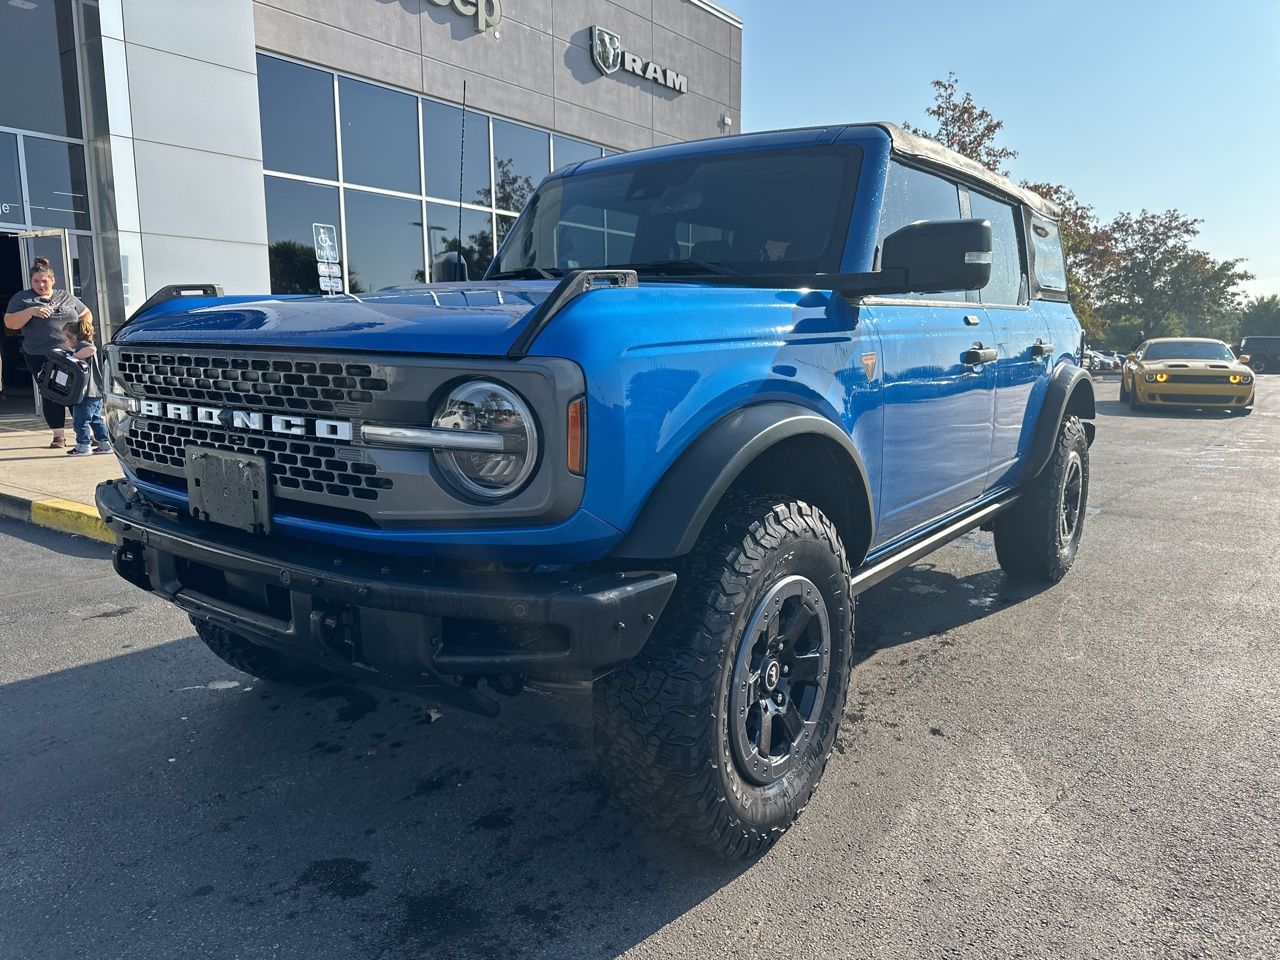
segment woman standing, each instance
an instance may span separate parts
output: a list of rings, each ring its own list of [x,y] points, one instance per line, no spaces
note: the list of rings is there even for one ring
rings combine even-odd
[[[92,321],[92,315],[88,308],[67,289],[55,289],[56,279],[47,257],[36,257],[30,269],[30,287],[13,296],[6,309],[4,323],[6,327],[23,333],[23,355],[34,382],[53,349],[62,347],[62,327],[69,322],[85,320]],[[46,423],[54,433],[50,448],[66,447],[65,429],[66,407],[42,397],[42,410]]]

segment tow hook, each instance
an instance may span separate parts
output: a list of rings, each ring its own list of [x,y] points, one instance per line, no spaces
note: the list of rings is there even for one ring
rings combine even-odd
[[[136,541],[126,540],[113,548],[112,555],[113,566],[118,575],[128,582],[145,590],[151,591],[152,587],[147,571],[143,544]]]

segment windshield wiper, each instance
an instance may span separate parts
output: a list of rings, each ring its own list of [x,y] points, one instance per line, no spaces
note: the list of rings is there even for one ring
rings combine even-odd
[[[610,264],[607,269],[632,269],[638,272],[651,272],[661,276],[670,272],[739,277],[744,276],[741,272],[723,265],[695,259],[672,259],[628,264],[619,266]]]
[[[558,271],[552,271],[536,266],[530,266],[521,269],[506,271],[491,275],[488,279],[492,280],[515,279],[558,279],[560,275]]]

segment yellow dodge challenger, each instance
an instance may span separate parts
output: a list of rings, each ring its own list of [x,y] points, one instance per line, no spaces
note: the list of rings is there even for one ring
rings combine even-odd
[[[1231,409],[1246,415],[1252,412],[1255,391],[1253,371],[1234,356],[1227,344],[1218,340],[1195,338],[1160,338],[1146,341],[1127,357],[1121,376],[1120,400],[1136,410],[1148,406],[1172,406]]]

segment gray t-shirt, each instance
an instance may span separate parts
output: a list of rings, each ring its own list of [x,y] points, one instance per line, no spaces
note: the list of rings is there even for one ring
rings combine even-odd
[[[15,313],[37,306],[49,306],[54,312],[47,318],[32,317],[22,329],[24,353],[43,357],[55,348],[64,346],[60,330],[66,323],[77,320],[88,308],[68,290],[55,289],[48,298],[42,298],[33,289],[26,289],[11,297],[5,312]]]

